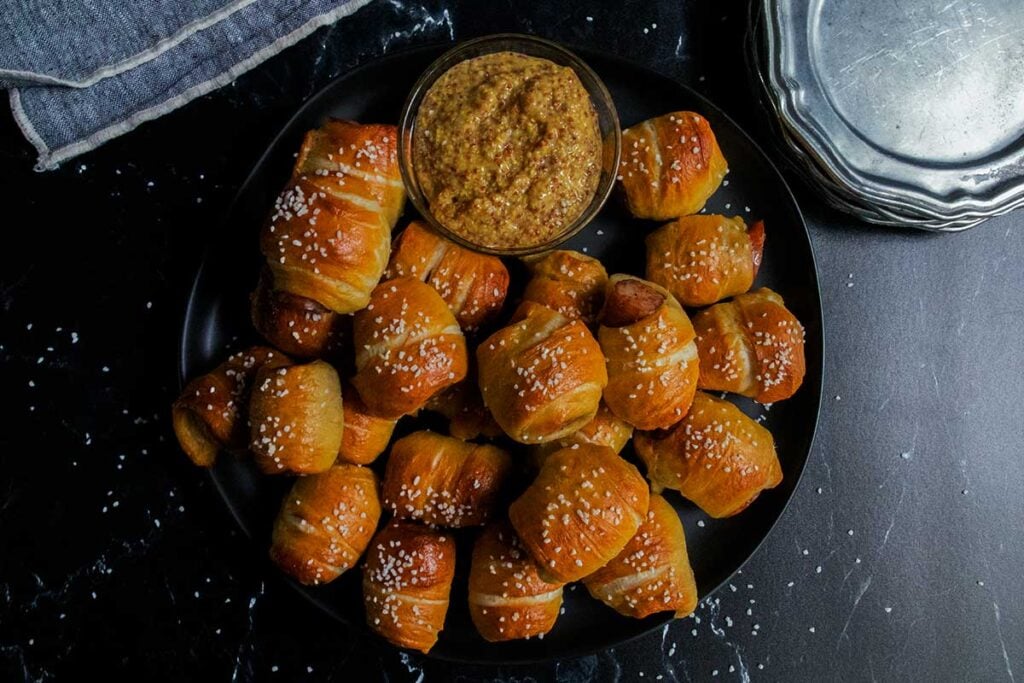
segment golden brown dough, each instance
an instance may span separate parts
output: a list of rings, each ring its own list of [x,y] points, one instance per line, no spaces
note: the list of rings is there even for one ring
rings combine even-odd
[[[468,359],[465,338],[449,308],[433,288],[414,278],[404,277],[383,282],[375,288],[368,306],[354,316],[353,335],[356,352],[356,374],[352,382],[370,412],[381,417],[394,418],[417,411],[435,394],[462,380],[466,376]]]
[[[396,441],[388,458],[383,488],[384,505],[400,518],[418,520],[430,525],[457,528],[482,525],[494,514],[504,485],[512,468],[512,460],[506,452],[493,446],[473,444],[427,431],[418,431]]]
[[[243,451],[248,443],[248,406],[252,380],[258,370],[264,366],[277,367],[290,363],[288,357],[267,347],[256,346],[234,354],[212,371],[190,381],[172,407],[172,420],[175,433],[181,447],[194,464],[205,467],[212,466],[220,449]]]
[[[684,419],[667,432],[637,432],[633,438],[636,451],[647,467],[647,475],[656,491],[666,488],[677,490],[711,516],[717,518],[732,516],[746,508],[762,491],[776,486],[782,481],[782,472],[770,432],[745,415],[731,403],[698,390],[690,411]]]
[[[542,444],[533,447],[531,452],[533,464],[539,468],[548,455],[557,451],[575,444],[607,446],[617,453],[621,452],[632,436],[634,429],[632,425],[619,418],[602,402],[595,417],[577,431],[555,441]]]
[[[372,630],[393,644],[426,653],[433,647],[444,624],[455,567],[455,543],[450,533],[434,530],[414,522],[393,520],[371,540],[363,576],[363,592],[367,623]]]
[[[261,234],[260,245],[272,274],[275,288],[313,300],[338,313],[350,313],[366,306],[371,291],[382,275],[390,253],[390,232],[405,200],[397,164],[397,134],[394,126],[364,125],[341,121],[330,121],[322,128],[309,133],[298,158],[293,178],[277,200],[273,211]]]
[[[272,345],[290,355],[301,358],[321,358],[339,355],[344,339],[344,317],[330,310],[311,299],[273,288],[273,281],[269,271],[265,269],[261,275],[256,289],[251,296],[251,316],[254,327]]]
[[[630,212],[638,218],[665,220],[699,212],[706,202],[718,188],[729,169],[707,120],[696,113],[680,111],[647,120],[623,131],[621,160],[618,179],[623,189]]]
[[[801,384],[805,373],[804,332],[802,325],[785,306],[782,298],[769,288],[762,288],[757,291],[741,295],[700,312],[694,319],[700,363],[699,386],[704,389],[737,393],[754,399],[761,403],[771,403],[792,397]]]
[[[635,533],[647,513],[649,498],[648,486],[635,467],[604,446],[578,445],[552,453],[545,461],[535,481],[509,508],[509,518],[519,537],[537,563],[541,577],[550,582],[572,582],[591,574],[618,554]]]
[[[307,364],[275,368],[265,367],[258,372],[254,380],[250,402],[250,447],[258,467],[266,474],[312,474],[328,470],[335,461],[341,444],[343,427],[343,407],[340,381],[334,368],[326,362],[317,360]]]
[[[525,639],[545,634],[550,631],[559,615],[562,602],[563,586],[559,583],[549,583],[539,576],[536,565],[509,524],[503,521],[488,525],[478,538],[474,546],[470,571],[468,602],[472,621],[483,638],[491,642]]]
[[[384,124],[362,124],[348,120],[330,119],[322,126],[307,133],[295,164],[293,175],[312,175],[324,178],[339,191],[370,199],[380,206],[389,230],[393,228],[402,212],[405,199],[405,191],[399,168],[397,154],[397,126]]]
[[[372,415],[357,393],[350,385],[345,385],[343,391],[344,425],[341,444],[338,456],[338,462],[368,465],[386,450],[396,425],[396,420]]]
[[[742,218],[716,215],[697,215],[684,217],[663,226],[647,236],[647,279],[659,284],[671,292],[681,304],[688,306],[704,306],[747,291],[752,285],[761,263],[765,235],[763,222],[757,221],[748,229]]]
[[[570,319],[549,308],[530,302],[524,302],[508,326],[494,333],[477,348],[479,383],[484,402],[506,434],[519,442],[536,444],[554,440],[576,431],[595,417],[607,376],[604,359],[597,341],[582,321]]]
[[[412,221],[394,242],[392,255],[384,279],[406,276],[415,277],[432,286],[443,298],[464,330],[471,331],[492,320],[500,311],[504,303],[509,283],[509,273],[499,258],[466,249],[436,234],[420,221]]]
[[[464,440],[471,440],[478,437],[495,438],[504,433],[482,401],[477,379],[474,374],[431,398],[424,407],[426,410],[440,414],[449,420],[449,435]]]
[[[604,266],[598,260],[575,251],[567,250],[555,250],[527,260],[532,275],[523,294],[523,300],[535,302],[557,311],[569,319],[582,319],[588,326],[593,324],[601,307],[608,276]]]
[[[583,580],[591,595],[627,617],[640,618],[671,609],[677,619],[693,613],[698,601],[696,584],[688,556],[683,526],[677,514],[670,504],[660,495],[651,495],[649,510],[643,523],[624,549],[606,565]]]
[[[355,565],[365,550],[376,529],[381,512],[376,477],[368,468],[345,464],[341,464],[319,474],[298,478],[283,502],[274,526],[270,557],[281,569],[303,584],[312,585],[330,582]]]
[[[598,335],[599,341],[607,362],[609,380],[603,398],[614,414],[640,429],[667,428],[681,419],[689,408],[696,390],[699,368],[694,330],[687,315],[672,295],[656,284],[626,275],[613,275],[609,282]]]

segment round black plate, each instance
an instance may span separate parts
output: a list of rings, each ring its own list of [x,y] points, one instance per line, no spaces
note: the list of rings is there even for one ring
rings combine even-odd
[[[756,283],[776,289],[806,327],[807,376],[796,396],[767,410],[743,399],[737,403],[751,416],[761,415],[775,438],[784,473],[782,485],[761,495],[751,507],[733,519],[712,520],[672,491],[667,497],[681,514],[701,598],[708,596],[742,566],[768,535],[793,493],[812,445],[820,399],[822,364],[821,308],[812,248],[799,210],[781,175],[749,137],[715,106],[685,86],[646,69],[601,54],[581,54],[604,80],[615,99],[623,127],[672,110],[693,110],[709,118],[731,169],[727,182],[708,203],[707,212],[765,218],[767,235],[765,259]],[[216,366],[229,350],[259,341],[248,319],[248,294],[255,284],[261,262],[257,241],[259,228],[288,175],[303,134],[331,115],[365,122],[396,122],[405,96],[415,79],[444,48],[431,47],[391,56],[341,76],[308,101],[277,136],[238,193],[221,232],[197,274],[185,317],[180,360],[181,382]],[[474,631],[465,604],[465,561],[460,564],[446,626],[431,655],[445,659],[478,662],[521,662],[583,654],[615,645],[666,623],[668,614],[637,620],[625,618],[589,597],[582,587],[566,590],[565,611],[552,632],[542,640],[487,645]],[[248,463],[223,456],[211,476],[240,525],[256,543],[268,548],[273,518],[290,480],[260,476]],[[644,273],[643,237],[655,224],[634,219],[612,200],[595,221],[566,245],[600,258],[610,272]],[[352,570],[328,586],[297,589],[328,614],[358,628],[363,622],[358,570]],[[623,454],[632,459],[631,447]]]

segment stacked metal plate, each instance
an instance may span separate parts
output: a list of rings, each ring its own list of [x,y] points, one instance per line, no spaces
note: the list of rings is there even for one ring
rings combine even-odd
[[[1024,0],[917,0],[906,4],[883,0],[753,0],[746,54],[751,77],[779,142],[796,170],[832,205],[870,222],[943,231],[961,230],[1024,204]]]

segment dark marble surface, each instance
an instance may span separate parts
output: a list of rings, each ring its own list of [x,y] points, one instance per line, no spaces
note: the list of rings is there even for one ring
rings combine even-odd
[[[167,409],[176,392],[176,348],[186,294],[206,242],[239,184],[275,132],[303,100],[345,69],[403,47],[505,30],[529,32],[625,56],[690,82],[764,140],[742,71],[743,3],[649,2],[438,2],[423,4],[380,1],[312,37],[219,91],[47,175],[32,173],[33,154],[6,113],[0,119],[0,176],[8,238],[0,254],[0,369],[6,398],[0,440],[0,680],[82,680],[93,674],[147,680],[652,680],[1010,680],[1024,676],[1024,406],[1024,213],[1001,217],[961,235],[937,236],[870,228],[824,208],[807,188],[796,187],[816,248],[826,322],[825,396],[816,445],[795,498],[771,537],[736,579],[689,618],[624,646],[591,657],[524,668],[489,669],[451,666],[397,653],[338,625],[299,598],[238,530],[207,477],[175,451]]]

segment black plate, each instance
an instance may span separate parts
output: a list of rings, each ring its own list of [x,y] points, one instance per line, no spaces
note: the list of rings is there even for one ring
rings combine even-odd
[[[604,80],[614,97],[623,127],[672,110],[693,110],[709,118],[731,169],[727,182],[708,203],[708,212],[765,218],[767,234],[765,257],[757,282],[777,290],[806,328],[807,377],[797,395],[767,411],[744,399],[738,402],[749,415],[765,415],[765,423],[774,435],[785,476],[781,486],[760,496],[748,510],[729,520],[712,520],[672,491],[667,496],[682,516],[701,598],[710,595],[748,560],[779,519],[796,486],[811,447],[819,410],[822,368],[821,306],[812,249],[799,209],[783,178],[751,139],[710,102],[683,85],[644,68],[598,54],[582,55]],[[185,318],[180,357],[181,381],[213,368],[231,349],[258,341],[248,318],[248,294],[255,284],[261,261],[257,241],[258,229],[287,178],[303,134],[330,116],[369,122],[396,122],[405,96],[416,78],[445,48],[430,47],[395,55],[354,70],[334,81],[305,104],[272,143],[238,193],[220,235],[210,249],[196,277]],[[489,645],[474,632],[465,604],[465,563],[461,561],[445,630],[430,655],[445,659],[478,662],[522,662],[583,654],[610,647],[654,629],[669,620],[667,614],[636,621],[623,617],[589,597],[582,587],[565,591],[565,613],[545,639]],[[290,480],[260,476],[248,463],[224,456],[211,473],[216,485],[242,528],[256,543],[268,548],[271,523]],[[611,272],[643,273],[643,237],[655,224],[634,219],[612,200],[597,219],[566,245],[600,258]],[[363,622],[358,570],[352,570],[328,586],[297,589],[328,614],[358,628]]]

